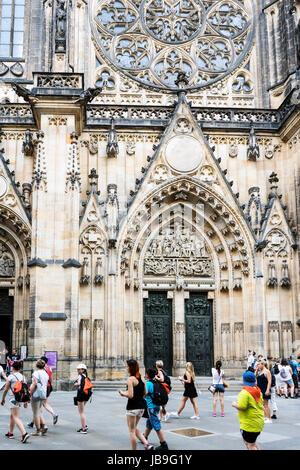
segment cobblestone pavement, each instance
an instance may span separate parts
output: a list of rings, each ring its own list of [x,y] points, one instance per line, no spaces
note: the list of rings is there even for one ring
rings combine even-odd
[[[8,406],[0,407],[0,449],[5,450],[130,450],[129,435],[125,415],[126,399],[121,397],[117,391],[95,391],[91,402],[86,405],[86,416],[89,430],[85,436],[75,431],[81,426],[77,409],[73,404],[73,397],[76,392],[53,392],[49,402],[59,416],[57,425],[53,426],[51,415],[44,411],[49,433],[41,437],[30,437],[26,444],[21,444],[19,430],[15,428],[15,439],[7,439],[4,434],[8,431],[9,415]],[[170,418],[168,422],[162,424],[170,450],[245,450],[239,430],[239,424],[236,410],[230,405],[236,398],[238,393],[227,390],[225,394],[225,418],[220,417],[220,409],[218,405],[216,418],[212,417],[212,395],[208,392],[203,392],[198,398],[200,420],[189,419],[194,413],[189,401],[180,418]],[[300,399],[288,399],[282,398],[277,399],[278,411],[278,419],[271,424],[266,424],[258,440],[262,450],[300,450]],[[188,437],[174,432],[182,429],[193,428],[211,433],[200,437]],[[182,393],[172,392],[166,409],[173,412],[177,409]],[[21,410],[21,417],[25,425],[31,420],[31,408]],[[159,445],[156,434],[153,430],[149,440],[154,446]],[[145,424],[145,419],[141,419],[139,427],[143,431]],[[143,446],[139,443],[137,448],[142,450]]]

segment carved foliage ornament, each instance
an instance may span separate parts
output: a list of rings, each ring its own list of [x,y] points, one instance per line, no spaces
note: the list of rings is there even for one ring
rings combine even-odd
[[[127,76],[147,85],[160,88],[176,88],[180,85],[176,81],[179,73],[184,71],[187,81],[179,87],[194,88],[205,86],[221,79],[237,67],[245,58],[252,44],[253,23],[252,18],[252,2],[232,0],[217,0],[213,2],[205,0],[94,0],[94,7],[91,24],[98,51],[116,67],[124,72]]]

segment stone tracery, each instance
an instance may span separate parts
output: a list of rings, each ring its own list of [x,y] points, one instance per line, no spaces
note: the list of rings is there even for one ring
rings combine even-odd
[[[116,0],[112,2],[105,0],[95,0],[91,13],[91,24],[98,51],[113,65],[131,78],[136,79],[144,84],[161,88],[176,88],[176,79],[179,72],[185,72],[188,80],[187,88],[206,86],[222,78],[236,68],[246,56],[252,44],[251,38],[253,30],[251,1],[242,3],[235,0],[209,2],[202,0],[145,0],[137,3],[132,0]]]

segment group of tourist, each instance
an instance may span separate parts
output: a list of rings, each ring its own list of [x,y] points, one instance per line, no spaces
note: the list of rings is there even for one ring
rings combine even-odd
[[[161,444],[154,450],[167,450],[168,446],[162,428],[162,421],[167,421],[171,418],[178,418],[190,399],[195,414],[190,419],[200,420],[199,411],[196,399],[199,395],[193,364],[188,362],[183,376],[177,377],[184,384],[184,392],[177,411],[167,412],[166,406],[171,388],[171,381],[163,367],[163,361],[157,360],[155,367],[146,369],[145,378],[141,375],[138,362],[131,358],[127,363],[127,391],[118,390],[120,395],[127,398],[126,415],[132,451],[137,449],[137,438],[144,446],[146,451],[154,448],[147,440],[153,428]],[[288,389],[292,398],[298,398],[298,378],[300,371],[299,365],[292,355],[289,360],[276,360],[272,366],[261,354],[256,358],[255,351],[249,351],[246,371],[243,375],[243,388],[232,406],[237,409],[242,436],[248,450],[258,450],[259,446],[256,441],[265,424],[271,424],[273,419],[277,419],[276,395],[288,397]],[[58,416],[47,402],[52,390],[52,370],[47,365],[48,358],[43,356],[36,363],[36,368],[32,376],[32,383],[28,389],[25,377],[21,372],[22,364],[19,358],[10,363],[10,370],[5,372],[0,365],[0,390],[4,386],[1,402],[3,407],[7,397],[10,410],[9,430],[5,436],[13,439],[15,425],[21,432],[21,442],[25,443],[29,437],[45,435],[48,430],[42,412],[43,407],[53,416],[53,424],[57,424]],[[77,396],[73,399],[78,408],[81,424],[77,432],[86,434],[88,430],[85,415],[85,407],[91,395],[92,385],[88,377],[86,364],[80,363],[77,368],[78,376],[74,384],[77,389]],[[225,417],[224,406],[224,394],[228,384],[225,380],[225,375],[221,361],[217,361],[212,370],[212,384],[209,388],[213,395],[212,408],[212,416],[216,417],[217,402],[219,397],[221,411],[221,417]],[[37,428],[29,436],[20,418],[20,409],[23,404],[26,409],[31,404],[33,419],[27,426]],[[141,418],[146,418],[144,434],[137,428]],[[23,396],[17,399],[16,389],[17,385]]]

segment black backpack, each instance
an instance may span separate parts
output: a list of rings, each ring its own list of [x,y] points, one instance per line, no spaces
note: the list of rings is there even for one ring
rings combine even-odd
[[[16,401],[20,403],[26,403],[30,401],[30,395],[29,391],[28,386],[24,381],[24,376],[22,382],[18,379],[12,390],[13,393]]]
[[[279,374],[279,368],[277,363],[276,363],[273,369],[274,370],[274,374],[277,374],[275,375]]]
[[[165,387],[164,387],[163,383],[160,382],[156,380],[152,380],[154,391],[153,389],[152,400],[153,404],[160,406],[166,405],[168,401],[168,394]]]
[[[171,380],[170,378],[164,370],[162,368],[162,372],[164,376],[164,383],[166,383],[167,384],[170,391],[171,391],[172,387],[171,386]]]

